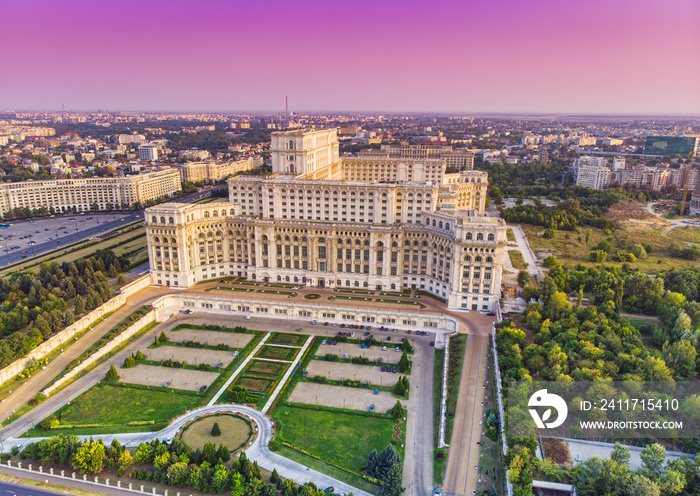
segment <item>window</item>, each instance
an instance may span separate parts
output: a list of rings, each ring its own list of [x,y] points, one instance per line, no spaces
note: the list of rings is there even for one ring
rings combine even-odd
[[[494,241],[495,239],[495,237],[493,233],[489,233],[491,234],[488,234],[488,241]]]

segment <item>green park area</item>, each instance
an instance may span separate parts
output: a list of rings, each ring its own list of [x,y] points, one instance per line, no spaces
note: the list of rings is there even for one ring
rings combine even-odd
[[[28,431],[24,437],[43,436],[60,433],[80,435],[154,431],[164,428],[172,418],[190,409],[200,406],[204,396],[172,390],[164,390],[118,386],[102,384],[93,388],[83,395],[57,411],[55,415],[58,422],[49,432],[38,426]]]
[[[628,263],[632,266],[648,273],[656,273],[674,268],[691,268],[697,266],[698,260],[684,257],[684,250],[690,249],[684,243],[695,239],[696,231],[673,229],[664,237],[662,229],[631,227],[612,231],[595,228],[581,228],[578,233],[558,230],[548,232],[551,237],[544,237],[544,228],[523,224],[522,226],[535,253],[553,254],[561,265],[575,265],[580,263],[585,266],[594,267],[604,263],[611,265],[621,265]],[[591,261],[591,251],[602,250],[606,252],[601,262]],[[635,259],[629,262],[616,256],[618,251],[623,253],[636,252]],[[644,248],[643,253],[638,247]]]
[[[371,450],[380,452],[393,441],[393,427],[396,422],[387,415],[370,414],[366,412],[354,412],[335,409],[317,409],[317,407],[302,407],[294,405],[281,405],[276,408],[273,415],[276,421],[278,440],[283,444],[281,454],[309,466],[313,466],[323,472],[352,484],[361,489],[372,491],[375,486],[361,477]]]
[[[521,252],[517,250],[510,250],[506,253],[508,253],[511,263],[515,269],[521,270],[527,268],[527,264],[525,263],[524,258]]]

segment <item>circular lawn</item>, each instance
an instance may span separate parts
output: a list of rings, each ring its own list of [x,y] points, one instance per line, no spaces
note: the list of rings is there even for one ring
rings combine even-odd
[[[193,449],[202,449],[207,442],[211,442],[217,446],[221,444],[226,446],[232,451],[239,449],[247,443],[253,432],[251,424],[244,419],[236,415],[230,414],[216,414],[214,415],[207,415],[199,418],[187,425],[182,433],[182,440]],[[218,423],[221,431],[221,435],[212,437],[211,432],[214,423]]]

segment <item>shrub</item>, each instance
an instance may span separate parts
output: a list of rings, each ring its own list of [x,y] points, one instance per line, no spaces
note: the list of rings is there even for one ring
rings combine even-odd
[[[116,381],[120,378],[119,377],[118,373],[114,365],[111,365],[106,375],[107,382],[108,381]]]
[[[543,236],[546,239],[551,239],[555,237],[555,233],[553,229],[549,228],[545,230]]]
[[[601,263],[605,261],[607,254],[607,252],[603,250],[594,250],[589,253],[589,260],[592,262],[597,263]]]
[[[271,451],[275,452],[280,450],[281,448],[281,444],[279,441],[275,439],[276,440],[272,440],[268,443],[268,447]],[[276,481],[272,479],[271,480],[272,483],[276,483]],[[276,473],[276,469],[274,473],[273,471],[273,475]]]
[[[211,435],[216,437],[221,435],[221,432],[219,424],[216,422],[215,422],[211,430]]]
[[[136,352],[135,359],[138,360],[143,360],[145,359],[145,355],[139,350]]]
[[[555,267],[559,265],[557,259],[552,255],[547,256],[549,257],[544,258],[542,262],[542,266],[546,268],[551,268]]]
[[[328,353],[324,355],[324,360],[334,362],[339,361],[339,356],[331,353]]]
[[[41,421],[40,426],[43,431],[44,430],[49,430],[54,429],[59,426],[59,422],[57,418],[52,414]]]
[[[130,368],[135,366],[136,364],[134,357],[130,356],[126,358],[124,362],[124,367],[126,368]]]

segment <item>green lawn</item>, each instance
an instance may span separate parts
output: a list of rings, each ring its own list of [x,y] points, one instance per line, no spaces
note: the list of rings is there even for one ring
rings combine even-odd
[[[362,470],[372,449],[376,449],[379,452],[391,443],[394,421],[386,417],[302,408],[289,405],[277,406],[274,416],[277,421],[277,433],[280,439],[315,456],[333,465],[343,467],[357,473]]]
[[[523,256],[521,252],[517,250],[509,250],[508,253],[512,264],[514,268],[519,270],[526,269],[527,265],[524,260]]]
[[[285,333],[280,333],[274,332],[270,337],[268,342],[271,343],[296,346],[302,346],[308,337],[308,335],[295,334]]]
[[[298,348],[292,348],[273,346],[264,345],[257,354],[256,357],[280,360],[292,361],[299,350]]]
[[[79,398],[60,410],[56,415],[62,424],[75,427],[55,430],[52,434],[64,433],[69,434],[84,434],[118,432],[136,432],[158,430],[166,426],[171,419],[185,411],[199,406],[203,400],[201,396],[169,392],[103,385],[98,385]],[[47,435],[47,432],[34,429],[27,434],[34,435]],[[144,425],[128,425],[139,422]]]
[[[351,485],[359,489],[372,494],[376,494],[380,488],[359,476],[331,465],[321,460],[295,450],[283,445],[278,453],[284,457],[302,464],[303,465]]]

